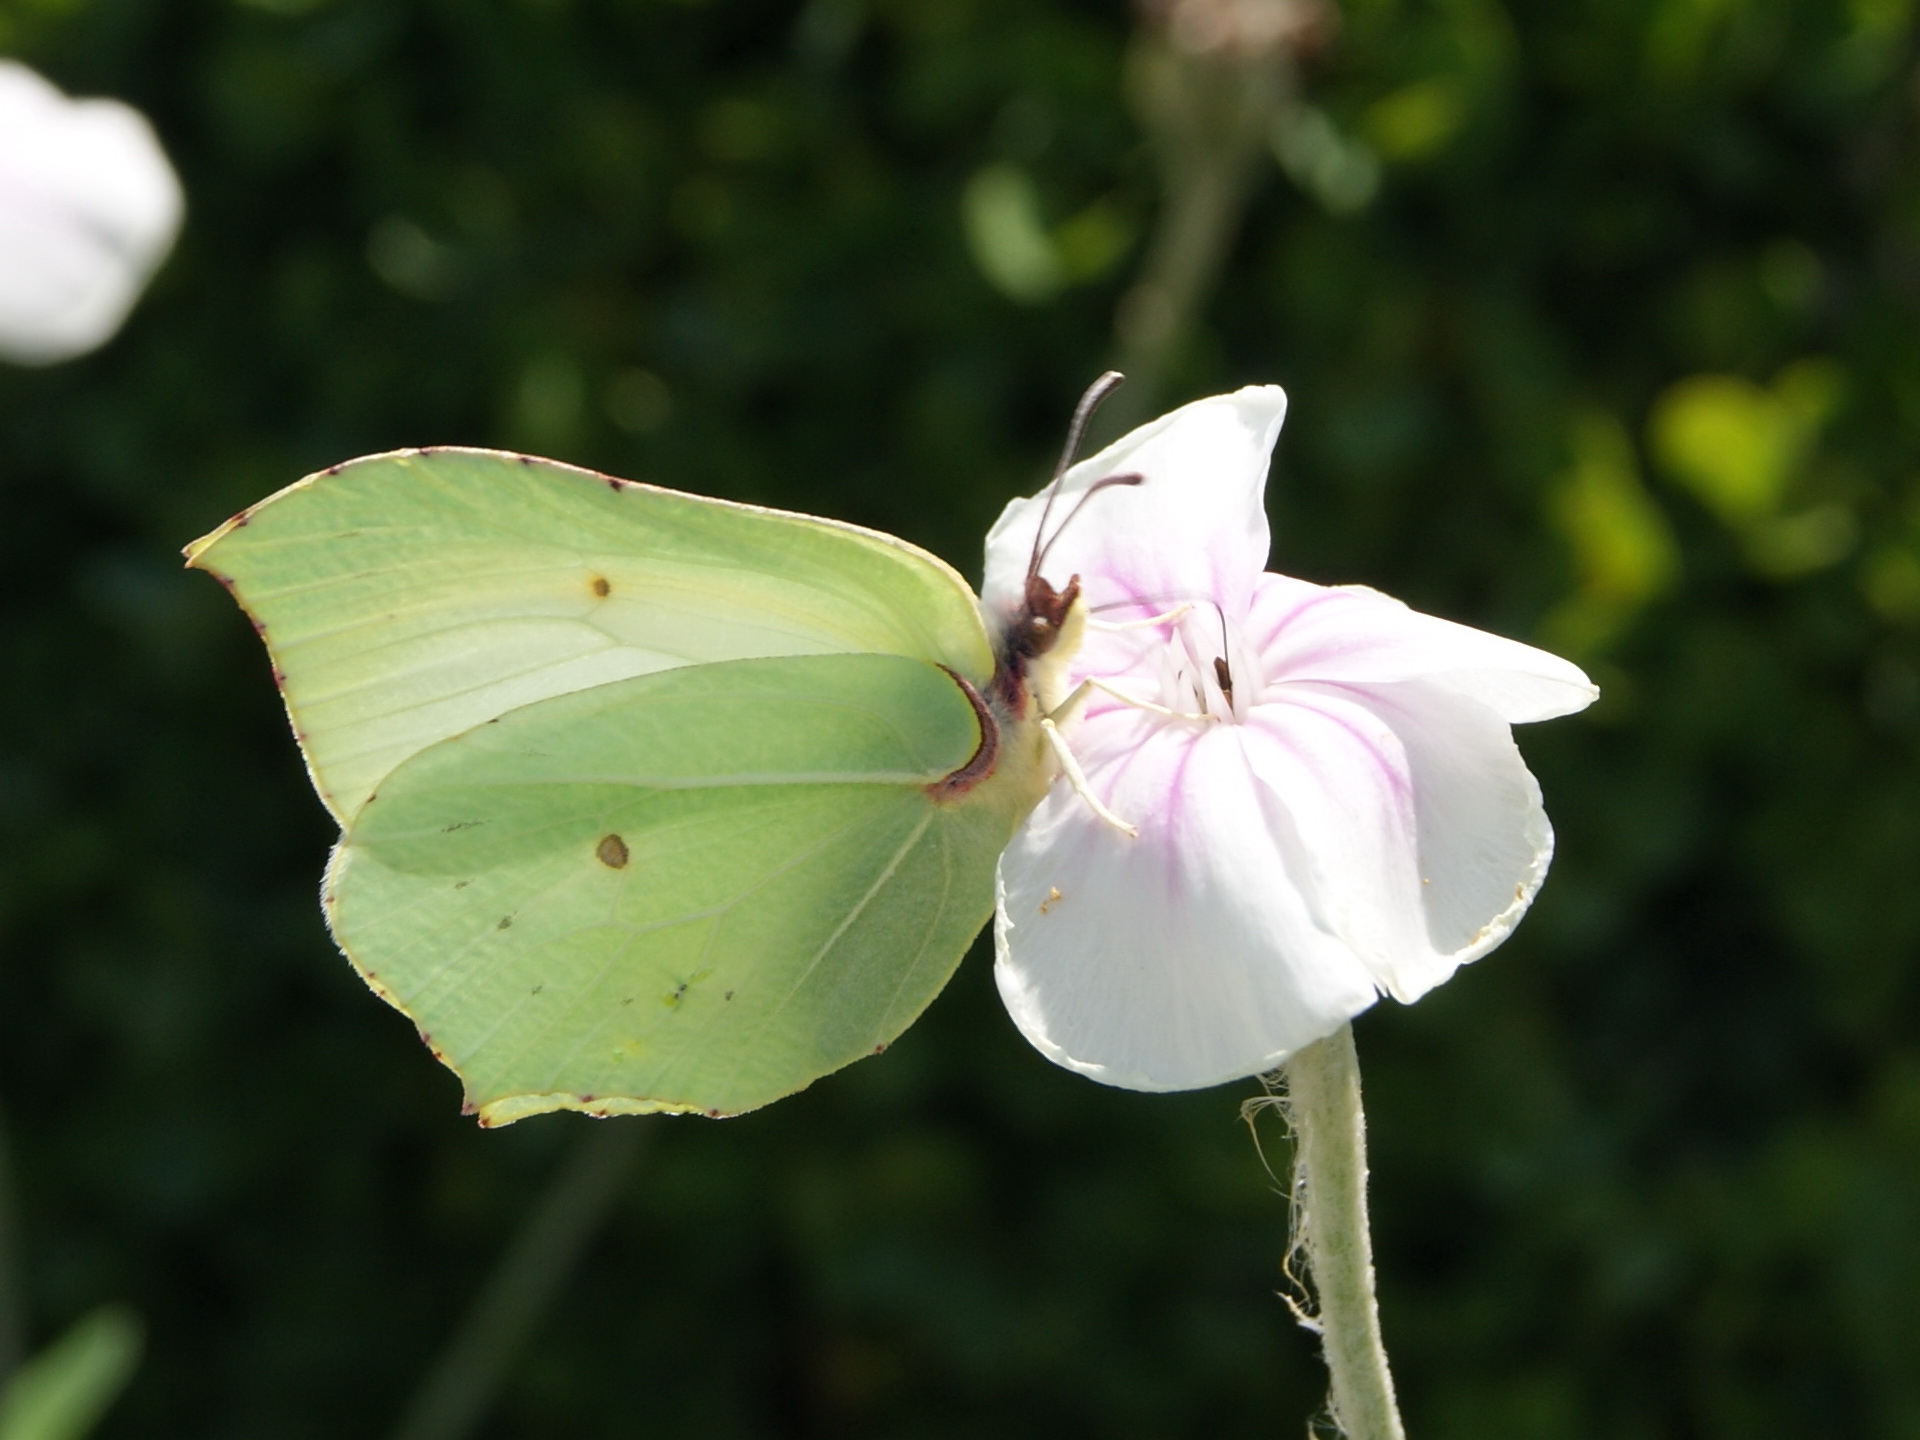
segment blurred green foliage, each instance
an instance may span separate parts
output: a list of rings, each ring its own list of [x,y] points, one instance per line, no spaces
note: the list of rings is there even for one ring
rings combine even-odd
[[[1131,16],[1088,0],[0,0],[0,42],[73,92],[121,95],[154,118],[190,196],[183,244],[122,337],[90,360],[0,377],[0,1090],[11,1138],[32,1349],[105,1300],[128,1301],[148,1322],[147,1358],[100,1436],[333,1437],[387,1429],[583,1119],[559,1115],[485,1135],[457,1116],[457,1087],[330,949],[314,899],[330,829],[307,788],[254,639],[219,588],[178,570],[177,546],[302,472],[361,452],[434,441],[522,446],[642,479],[839,516],[906,535],[976,573],[979,539],[1003,500],[1040,480],[1073,399],[1110,353],[1111,316],[1157,201],[1149,155],[1121,97]],[[1561,835],[1554,877],[1516,940],[1417,1006],[1364,1017],[1385,1327],[1416,1436],[1920,1436],[1920,119],[1912,0],[1348,0],[1339,32],[1312,64],[1174,398],[1277,379],[1295,401],[1275,475],[1275,569],[1376,584],[1439,613],[1573,648],[1607,691],[1590,716],[1522,735]],[[892,1052],[740,1121],[649,1121],[656,1143],[504,1392],[485,1436],[1266,1436],[1299,1426],[1324,1390],[1310,1345],[1275,1298],[1287,1216],[1224,1090],[1179,1098],[1112,1093],[1048,1066],[1013,1035],[980,955]]]
[[[83,1318],[13,1374],[0,1394],[0,1440],[84,1440],[136,1369],[142,1338],[139,1323],[122,1307],[108,1305]]]

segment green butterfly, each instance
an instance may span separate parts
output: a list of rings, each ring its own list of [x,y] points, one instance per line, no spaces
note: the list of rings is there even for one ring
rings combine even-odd
[[[1076,583],[1057,591],[1033,573],[1023,608],[990,629],[970,588],[945,562],[903,541],[849,524],[694,496],[520,455],[444,447],[369,456],[300,480],[186,548],[186,558],[233,590],[263,638],[316,790],[343,830],[322,887],[331,932],[371,988],[415,1022],[428,1046],[463,1079],[466,1109],[493,1126],[545,1111],[742,1113],[890,1044],[936,996],[993,910],[995,860],[1057,772],[1044,715],[1081,612]],[[1069,453],[1091,409],[1115,376],[1083,399]]]

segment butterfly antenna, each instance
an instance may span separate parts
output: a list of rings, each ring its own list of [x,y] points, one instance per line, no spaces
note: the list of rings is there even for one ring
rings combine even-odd
[[[1059,489],[1059,483],[1072,464],[1084,437],[1087,426],[1098,407],[1123,381],[1123,375],[1117,371],[1107,371],[1095,380],[1082,395],[1071,419],[1063,451],[1054,471],[1036,533],[1028,573],[1030,579],[1037,574],[1047,546],[1042,544],[1054,499]]]
[[[1120,372],[1109,370],[1098,377],[1083,394],[1072,417],[1061,456],[1053,475],[1055,483],[1061,478],[1074,461],[1094,412],[1125,379]]]
[[[1039,545],[1036,535],[1037,548],[1031,562],[1030,574],[1036,574],[1052,544],[1062,535],[1085,506],[1097,493],[1107,488],[1121,486],[1131,487],[1143,484],[1146,477],[1139,473],[1125,473],[1105,477],[1091,484],[1044,545]]]

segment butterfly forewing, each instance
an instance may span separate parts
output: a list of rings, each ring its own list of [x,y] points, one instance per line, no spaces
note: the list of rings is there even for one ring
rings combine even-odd
[[[254,507],[188,549],[189,560],[230,584],[262,630],[319,792],[344,828],[384,776],[410,756],[520,705],[668,668],[741,658],[828,653],[896,654],[945,665],[985,688],[992,674],[992,654],[970,590],[948,566],[910,544],[857,527],[634,484],[551,462],[487,451],[438,449],[370,457],[312,476]]]

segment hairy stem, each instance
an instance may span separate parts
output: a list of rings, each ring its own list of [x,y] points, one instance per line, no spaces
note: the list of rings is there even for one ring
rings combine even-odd
[[[560,1290],[602,1222],[636,1156],[646,1128],[630,1119],[598,1122],[578,1137],[560,1168],[420,1386],[392,1440],[460,1440],[474,1431],[485,1415],[529,1335]]]
[[[1330,1410],[1348,1440],[1405,1440],[1378,1320],[1374,1271],[1365,1197],[1367,1169],[1359,1071],[1351,1027],[1343,1025],[1335,1034],[1299,1052],[1286,1065],[1288,1105],[1296,1138],[1295,1169],[1296,1224],[1305,1250],[1319,1309],[1318,1324],[1331,1382]]]

